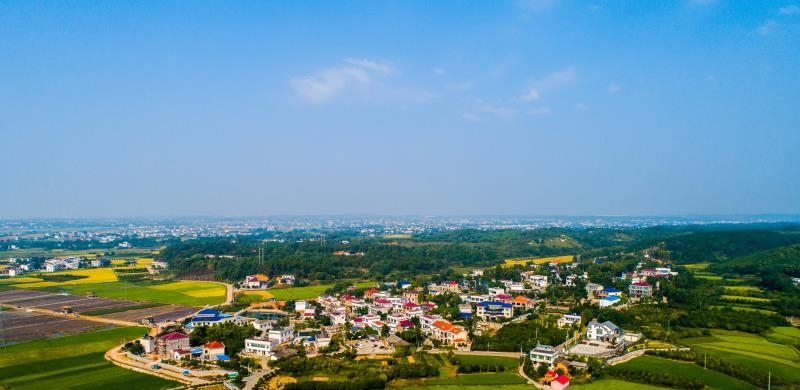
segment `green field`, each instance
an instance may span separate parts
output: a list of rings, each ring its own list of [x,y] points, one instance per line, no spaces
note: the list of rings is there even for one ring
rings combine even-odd
[[[224,285],[210,282],[194,281],[176,281],[163,283],[157,282],[139,282],[135,283],[127,282],[80,284],[66,286],[50,287],[60,289],[65,289],[74,294],[82,295],[91,292],[100,297],[116,298],[148,302],[194,306],[216,305],[225,302],[226,289]]]
[[[764,290],[756,286],[741,285],[739,286],[723,286],[725,292],[731,295],[736,295],[736,293],[743,293],[741,292],[750,293],[760,293],[764,291]]]
[[[511,384],[509,385],[469,385],[469,390],[527,390],[536,389],[532,385],[524,384]],[[386,388],[398,388],[416,390],[458,390],[464,388],[460,385],[439,385],[417,386],[411,386],[393,387],[389,384]],[[661,388],[652,388],[656,390]],[[648,388],[644,388],[645,390],[649,390]]]
[[[684,264],[683,267],[684,267],[691,271],[700,271],[704,270],[709,267],[710,263],[693,263],[691,264]]]
[[[660,390],[665,388],[661,387],[613,379],[602,379],[579,385],[570,385],[569,389],[582,390],[606,390],[610,389],[617,390]]]
[[[790,327],[774,327],[765,337],[771,342],[782,344],[791,345],[796,345],[800,344],[800,328]]]
[[[327,290],[333,287],[335,284],[325,284],[321,285],[308,286],[300,287],[280,288],[276,288],[265,290],[268,292],[277,300],[292,300],[313,299],[323,294]],[[352,285],[361,288],[374,287],[376,283],[372,282],[359,282]]]
[[[486,373],[482,374],[461,374],[451,378],[438,378],[425,380],[425,384],[429,386],[449,385],[466,386],[497,385],[524,384],[527,382],[518,375],[514,373]]]
[[[677,376],[689,379],[695,379],[707,384],[709,389],[724,390],[754,390],[758,388],[750,384],[720,373],[705,369],[691,362],[683,362],[665,359],[649,356],[643,356],[621,364],[618,366],[632,369],[671,374]]]
[[[746,333],[727,331],[712,331],[712,336],[684,339],[680,342],[700,352],[707,353],[723,360],[729,361],[758,370],[771,371],[773,376],[791,382],[800,382],[800,354],[789,346],[770,342],[762,337]],[[794,331],[785,330],[784,333],[794,333]]]
[[[753,302],[764,303],[773,301],[771,299],[763,298],[759,298],[746,296],[732,295],[722,295],[721,300],[725,301],[730,300],[734,300],[734,301],[738,300],[750,302]]]
[[[518,358],[504,357],[486,356],[464,355],[455,355],[456,359],[463,365],[478,365],[482,364],[502,366],[511,371],[515,370],[519,367],[520,361]]]
[[[113,389],[132,388],[132,383],[136,389],[166,389],[178,386],[179,383],[144,374],[138,373],[115,366],[103,359],[105,351],[120,344],[122,340],[129,340],[142,335],[146,329],[129,327],[109,329],[65,337],[27,342],[5,347],[0,355],[0,385],[14,390],[67,389]]]

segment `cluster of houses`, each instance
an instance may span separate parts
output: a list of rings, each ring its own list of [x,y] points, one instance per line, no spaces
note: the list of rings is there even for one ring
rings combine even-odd
[[[73,256],[67,257],[56,257],[48,259],[43,262],[25,258],[12,259],[11,265],[2,270],[1,276],[6,276],[11,277],[23,275],[27,272],[55,272],[67,270],[73,270],[81,268],[94,268],[111,266],[111,260],[105,257],[99,257],[89,260],[85,258]],[[148,271],[151,267],[154,269],[166,269],[169,265],[165,262],[155,261],[148,265]],[[135,260],[130,260],[132,261],[135,266]]]
[[[294,285],[296,279],[294,275],[282,275],[271,278],[263,274],[247,275],[241,284],[240,284],[242,288],[251,289],[264,289],[275,286],[289,286]]]

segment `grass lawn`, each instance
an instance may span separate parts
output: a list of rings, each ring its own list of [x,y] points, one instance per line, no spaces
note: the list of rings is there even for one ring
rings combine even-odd
[[[508,384],[506,385],[469,385],[469,390],[527,390],[536,389],[532,385],[524,384]],[[392,387],[390,383],[386,388],[397,388],[417,390],[456,390],[463,389],[463,386],[459,385],[436,385],[410,386],[404,385],[400,387]]]
[[[538,264],[559,263],[567,263],[572,262],[573,256],[571,255],[564,256],[560,256],[537,258],[526,258],[506,259],[502,265],[504,267],[512,267],[516,265],[520,265],[524,266],[528,263]]]
[[[506,367],[507,370],[515,370],[519,367],[520,361],[516,358],[506,357],[486,356],[464,355],[455,355],[456,359],[463,365],[478,365],[482,364],[493,365],[498,365]]]
[[[792,327],[774,327],[767,335],[767,339],[771,342],[790,345],[796,344],[800,344],[800,328]]]
[[[759,370],[772,372],[773,377],[778,377],[789,382],[800,382],[800,354],[789,346],[773,343],[760,336],[740,332],[724,331],[713,331],[712,336],[683,339],[683,343],[697,350],[722,359]]]
[[[452,378],[437,378],[424,380],[424,383],[429,386],[448,385],[469,386],[492,385],[525,384],[527,382],[517,374],[509,373],[486,373],[482,374],[462,374]]]
[[[141,336],[147,329],[129,327],[107,329],[71,336],[27,342],[5,347],[0,355],[0,385],[14,389],[27,390],[52,389],[109,389],[114,388],[165,389],[176,387],[178,383],[120,368],[104,360],[103,355],[105,351],[121,343],[123,339],[128,340]]]
[[[220,304],[225,301],[226,290],[225,286],[217,283],[197,281],[176,281],[172,282],[139,282],[135,283],[127,282],[85,284],[62,286],[73,294],[83,295],[91,292],[100,297],[117,298],[139,301],[192,306],[200,306]],[[63,288],[58,285],[58,289]]]
[[[660,387],[625,381],[614,379],[602,379],[579,385],[570,385],[569,389],[582,390],[606,390],[610,389],[617,390],[659,390],[664,389],[664,387]]]
[[[692,271],[701,271],[706,269],[711,264],[709,263],[693,263],[691,264],[684,264],[683,266],[689,270]]]
[[[685,378],[698,380],[709,386],[709,389],[724,390],[754,390],[758,388],[750,384],[720,373],[705,369],[693,363],[676,361],[649,356],[643,356],[621,364],[618,367],[625,367],[633,369],[671,374]]]

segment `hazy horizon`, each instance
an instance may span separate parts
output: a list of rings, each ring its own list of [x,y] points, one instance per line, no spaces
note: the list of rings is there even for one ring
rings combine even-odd
[[[666,2],[617,2],[532,0],[478,3],[451,2],[219,3],[6,2],[0,5],[0,208],[0,219],[41,218],[115,218],[200,216],[247,217],[276,215],[597,216],[800,215],[800,109],[800,51],[800,3],[693,0]]]

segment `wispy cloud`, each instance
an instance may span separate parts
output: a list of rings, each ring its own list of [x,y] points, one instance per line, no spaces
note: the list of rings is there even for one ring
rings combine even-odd
[[[794,4],[790,4],[780,8],[779,11],[780,14],[788,15],[792,15],[800,13],[800,6]]]
[[[588,111],[589,109],[589,107],[586,103],[582,102],[578,102],[575,104],[575,108],[580,111]]]
[[[756,30],[759,35],[765,36],[770,34],[776,29],[777,25],[777,23],[771,20],[768,20],[760,26]]]
[[[541,97],[539,92],[538,89],[534,88],[530,88],[528,92],[527,92],[521,96],[520,96],[518,100],[520,100],[524,102],[529,102],[537,100]]]
[[[437,67],[433,70],[435,74],[439,76],[443,76],[447,73],[445,69],[440,67]]]
[[[394,69],[390,64],[364,59],[357,59],[351,58],[345,60],[343,64],[339,66],[321,69],[312,74],[290,79],[290,85],[300,97],[307,101],[317,103],[328,101],[352,86],[372,83],[376,78],[394,73]]]
[[[622,87],[615,82],[613,82],[609,85],[608,90],[609,92],[613,93],[617,93],[621,91],[622,89]]]
[[[472,109],[466,113],[462,114],[462,118],[469,121],[477,121],[487,116],[507,119],[512,118],[518,115],[519,110],[513,107],[501,106],[487,103],[480,100],[476,100],[473,105]]]
[[[538,89],[542,91],[566,85],[573,83],[577,77],[577,69],[573,66],[571,66],[550,74],[544,78],[537,81],[533,84],[538,87]]]

